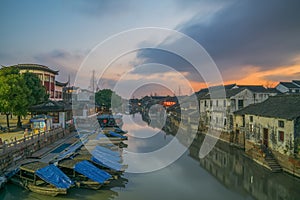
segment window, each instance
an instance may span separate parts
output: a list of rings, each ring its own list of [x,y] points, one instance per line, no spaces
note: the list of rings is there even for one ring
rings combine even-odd
[[[283,142],[284,142],[284,132],[282,131],[278,131],[278,141]]]
[[[218,99],[217,101],[216,99],[216,105],[218,108],[219,103]]]
[[[284,128],[284,121],[280,120],[278,122],[278,126],[282,128]]]
[[[41,74],[37,74],[38,78],[42,81],[43,79],[43,75]]]
[[[206,108],[207,106],[207,101],[205,99],[204,104]]]
[[[227,120],[228,119],[224,118],[224,126],[228,125],[227,124]]]
[[[251,133],[253,133],[254,132],[254,128],[253,124],[250,124],[249,127]]]
[[[211,101],[210,99],[210,107],[212,107],[213,103],[212,99]]]
[[[250,122],[253,122],[253,116],[250,116]]]
[[[52,122],[55,123],[59,123],[59,113],[57,112],[52,112],[48,114],[52,117]]]
[[[49,75],[45,75],[44,77],[45,79],[43,80],[47,81],[50,81],[50,76]]]
[[[238,100],[238,109],[240,109],[244,107],[244,101],[242,100]]]
[[[226,100],[223,101],[223,106],[226,107]]]

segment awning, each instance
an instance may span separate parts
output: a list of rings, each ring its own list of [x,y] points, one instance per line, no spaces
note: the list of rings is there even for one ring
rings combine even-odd
[[[51,184],[57,187],[58,188],[62,188],[66,189],[71,187],[73,184],[72,180],[67,176],[58,168],[52,164],[38,170],[34,173],[46,182]]]
[[[85,160],[78,163],[74,166],[74,170],[79,173],[87,177],[92,180],[102,184],[107,180],[111,178],[112,176],[108,173],[98,168],[89,162]]]

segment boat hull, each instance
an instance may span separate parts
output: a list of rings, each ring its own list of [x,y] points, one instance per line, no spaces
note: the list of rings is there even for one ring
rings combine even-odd
[[[50,196],[56,196],[60,194],[67,194],[67,190],[62,188],[55,188],[44,186],[39,186],[28,184],[27,186],[30,191],[40,194]]]

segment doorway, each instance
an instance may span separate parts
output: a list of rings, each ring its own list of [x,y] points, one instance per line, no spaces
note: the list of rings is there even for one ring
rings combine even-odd
[[[265,128],[263,130],[263,143],[267,148],[268,146],[268,130],[269,129]]]

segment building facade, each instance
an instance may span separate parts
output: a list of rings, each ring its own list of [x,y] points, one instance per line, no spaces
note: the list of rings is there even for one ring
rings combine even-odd
[[[255,104],[263,102],[271,96],[277,95],[277,91],[274,89],[267,89],[262,86],[240,85],[233,84],[224,86],[224,95],[214,95],[214,97],[211,97],[209,90],[205,88],[201,93],[201,90],[198,94],[200,110],[200,124],[203,129],[209,128],[228,133],[233,131],[233,113],[238,110],[242,109],[252,104]],[[210,90],[214,90],[214,88],[210,88]]]
[[[48,95],[49,93],[49,99],[52,100],[58,101],[63,99],[63,87],[64,87],[69,83],[62,83],[58,81],[56,81],[56,75],[57,77],[59,71],[53,70],[46,66],[37,64],[17,64],[10,67],[15,67],[19,69],[21,74],[22,73],[29,72],[35,74],[40,78],[41,83],[45,88]]]
[[[262,103],[250,106],[244,109],[235,112],[235,132],[245,135],[245,152],[259,162],[268,164],[268,160],[266,159],[266,155],[271,154],[286,171],[300,175],[300,161],[298,157],[300,156],[299,152],[300,144],[300,95],[277,95],[279,96],[271,97]]]
[[[300,80],[292,80],[292,82],[280,82],[276,87],[276,89],[282,93],[300,93]]]

